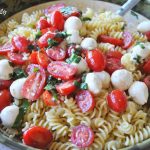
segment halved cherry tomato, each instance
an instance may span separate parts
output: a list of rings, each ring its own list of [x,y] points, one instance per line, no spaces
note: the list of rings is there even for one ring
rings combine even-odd
[[[144,72],[149,74],[150,72],[150,60],[149,60],[144,64],[143,69]]]
[[[40,66],[39,67],[40,69],[36,72],[33,73],[29,75],[22,88],[21,92],[24,98],[28,99],[32,101],[37,100],[39,98],[43,91],[46,81],[46,74],[44,69]]]
[[[56,106],[57,104],[54,99],[52,95],[49,91],[46,90],[46,92],[45,90],[42,96],[44,103],[48,106]]]
[[[39,18],[41,19],[37,22],[36,27],[36,28],[42,30],[40,29],[45,29],[49,27],[50,27],[50,25],[46,19],[44,18]]]
[[[59,11],[54,11],[51,15],[51,25],[60,31],[62,31],[64,28],[64,21],[65,23],[64,18],[61,12]]]
[[[68,95],[75,91],[76,89],[76,85],[75,87],[74,82],[77,81],[73,79],[68,81],[67,81],[63,83],[61,83],[58,85],[56,85],[56,90],[57,90],[59,94],[64,95]]]
[[[49,59],[46,54],[42,53],[43,52],[38,52],[37,56],[37,60],[38,64],[44,68],[45,70],[50,62]]]
[[[37,126],[33,126],[23,133],[23,140],[25,144],[36,148],[42,149],[46,149],[51,142],[53,138],[52,133],[46,128]]]
[[[64,60],[66,56],[66,51],[60,47],[58,45],[57,47],[53,47],[46,50],[47,55],[52,59],[54,60],[61,61],[59,60]]]
[[[80,91],[76,94],[75,98],[79,107],[84,114],[85,112],[93,110],[95,106],[95,102],[92,94],[87,90],[82,90]]]
[[[123,43],[124,43],[122,47],[123,49],[127,49],[132,45],[133,41],[133,37],[131,33],[126,31],[123,33]]]
[[[146,31],[148,32],[145,32],[145,34],[147,38],[148,41],[150,41],[150,31]]]
[[[67,57],[69,57],[73,54],[71,53],[74,53],[76,48],[76,44],[71,44],[67,49]]]
[[[36,51],[32,51],[32,52],[29,57],[29,62],[33,64],[38,64],[37,57],[38,52]]]
[[[125,92],[121,90],[117,89],[115,90],[113,90],[107,97],[107,101],[108,105],[112,110],[116,112],[121,113],[125,111],[127,107],[127,98]]]
[[[5,55],[9,52],[13,52],[15,50],[14,46],[10,43],[5,43],[4,45],[0,46],[0,55]]]
[[[40,66],[36,64],[29,64],[26,69],[27,74],[29,75],[35,73],[33,72],[38,72],[40,70]]]
[[[106,55],[107,58],[114,58],[121,59],[121,58],[123,55],[121,52],[117,51],[108,51]]]
[[[98,49],[94,49],[96,50],[87,51],[86,56],[86,60],[89,67],[91,69],[94,71],[100,71],[104,70],[104,69],[106,65],[106,61],[104,56],[102,52],[101,53]]]
[[[91,128],[85,125],[79,125],[75,127],[72,129],[71,139],[72,143],[76,145],[76,146],[80,148],[84,148],[88,147],[93,143],[94,139],[94,133]]]
[[[150,92],[150,75],[149,75],[145,77],[144,80],[144,81],[147,86]]]
[[[115,71],[123,68],[123,65],[122,67],[120,59],[114,58],[109,58],[108,60],[107,58],[106,65],[106,69],[105,70],[109,73],[111,74]]]
[[[53,32],[57,32],[58,30],[57,29],[53,27],[48,27],[50,28],[46,28],[41,30],[42,34],[43,35],[49,31]]]
[[[0,78],[0,90],[6,89],[9,88],[12,82],[11,80],[1,80]]]
[[[116,46],[123,46],[123,44],[124,44],[122,39],[118,39],[105,35],[99,35],[97,41],[99,42],[108,43],[112,44]]]
[[[10,52],[7,54],[9,60],[13,63],[17,65],[22,65],[26,63],[26,59],[25,61],[24,58],[22,54]]]
[[[48,65],[48,69],[47,69],[50,74],[51,75],[56,78],[59,78],[63,80],[68,80],[72,78],[73,78],[73,77],[76,73],[77,72],[77,68],[71,65],[61,61],[54,61],[56,62],[52,62]]]
[[[5,90],[7,89],[0,91],[0,111],[2,111],[5,107],[10,105],[11,103],[12,98],[11,97],[9,90]]]
[[[12,38],[12,44],[15,48],[17,50],[21,52],[28,52],[28,47],[30,43],[26,38],[27,37],[21,36],[16,36]]]

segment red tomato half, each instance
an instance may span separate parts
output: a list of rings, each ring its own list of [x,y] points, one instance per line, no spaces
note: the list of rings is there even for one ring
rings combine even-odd
[[[102,52],[101,53],[98,49],[94,49],[96,50],[87,51],[86,56],[86,60],[89,67],[91,69],[94,71],[100,71],[104,70],[104,69],[106,65],[106,61],[104,56]]]
[[[72,129],[71,139],[72,143],[79,147],[80,148],[84,148],[88,147],[93,143],[94,139],[94,133],[91,128],[85,125],[79,125],[75,127]]]
[[[37,71],[40,70],[40,66],[36,64],[29,64],[26,69],[26,71],[28,75],[32,74]],[[36,70],[36,71],[35,72],[35,70]]]
[[[150,31],[147,31],[145,34],[147,38],[148,41],[150,41]]]
[[[116,112],[121,113],[125,111],[127,107],[127,99],[126,95],[124,91],[120,90],[116,89],[118,90],[113,90],[107,97],[107,102],[109,107]]]
[[[46,19],[44,18],[39,18],[41,19],[37,22],[36,27],[36,28],[42,30],[40,29],[44,29],[50,27],[50,25]]]
[[[22,65],[26,63],[26,60],[23,59],[23,55],[21,54],[10,52],[9,51],[8,55],[7,55],[9,60],[13,63],[17,65]]]
[[[108,43],[112,44],[116,46],[123,46],[123,44],[124,44],[122,39],[118,39],[111,37],[110,37],[106,35],[99,35],[97,41],[99,42]]]
[[[76,44],[71,44],[67,49],[67,57],[69,57],[74,53],[76,48]]]
[[[149,60],[144,64],[143,69],[144,72],[149,74],[150,72],[150,60]]]
[[[82,90],[80,91],[76,94],[75,98],[79,107],[84,114],[85,112],[93,110],[95,106],[95,102],[92,94],[87,90]]]
[[[59,78],[63,80],[68,80],[72,78],[73,78],[73,77],[76,73],[77,72],[77,68],[71,65],[64,62],[58,61],[54,61],[56,62],[52,62],[48,65],[48,69],[47,69],[50,74],[51,75],[56,78]]]
[[[46,50],[47,55],[52,59],[55,60],[60,61],[65,59],[66,55],[66,51],[60,47],[56,46],[58,47],[53,47]]]
[[[108,51],[106,55],[107,58],[114,58],[121,59],[121,58],[123,55],[121,52],[117,51]]]
[[[133,41],[133,37],[131,33],[126,31],[123,33],[123,43],[124,43],[122,47],[123,49],[127,49],[132,45]]]
[[[53,138],[52,133],[47,129],[42,127],[36,126],[29,128],[28,130],[23,133],[23,140],[25,144],[36,148],[42,149],[46,149],[51,142]]]
[[[57,29],[53,27],[48,27],[50,28],[46,28],[41,30],[42,34],[43,35],[49,31],[54,32],[58,31],[57,30]]]
[[[150,75],[149,75],[145,77],[144,80],[144,81],[147,86],[150,92]]]
[[[12,44],[15,48],[17,50],[21,52],[28,52],[28,47],[30,43],[29,42],[26,38],[27,37],[21,36],[16,36],[12,38]]]
[[[9,90],[3,90],[1,91],[0,92],[0,111],[2,111],[5,107],[10,105],[11,103],[11,98],[12,100]]]
[[[74,84],[75,80],[69,80],[69,81],[62,83],[61,83],[58,85],[56,85],[56,89],[59,94],[64,95],[68,95],[75,91],[76,90],[76,86]]]
[[[39,98],[43,91],[46,81],[46,74],[43,68],[39,66],[40,69],[38,69],[40,70],[29,75],[22,88],[21,92],[24,98],[28,99],[32,101],[37,100]]]
[[[10,43],[7,43],[1,46],[0,47],[0,55],[5,55],[9,52],[13,52],[15,50],[14,46]]]
[[[11,80],[1,80],[0,78],[0,90],[6,89],[9,88],[12,82]]]
[[[38,52],[36,51],[32,51],[32,52],[29,57],[29,62],[32,64],[38,64],[37,57]]]

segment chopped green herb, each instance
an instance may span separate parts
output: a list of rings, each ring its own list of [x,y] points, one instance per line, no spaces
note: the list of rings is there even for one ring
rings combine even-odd
[[[141,44],[141,42],[137,41],[135,45],[137,45]]]
[[[31,51],[35,49],[34,45],[30,44],[28,47],[28,50]]]
[[[135,16],[137,20],[138,19],[139,19],[138,15],[133,11],[131,9],[131,15]]]
[[[74,83],[75,86],[79,88],[80,86],[80,82],[79,82],[75,80]]]
[[[13,67],[16,65],[14,64],[13,63],[9,61],[9,65],[12,67]]]
[[[127,25],[125,24],[124,24],[121,29],[121,30],[125,30],[125,29]]]
[[[55,85],[49,84],[47,84],[44,89],[50,91],[50,90],[55,89]]]
[[[56,90],[51,90],[51,92],[53,96],[55,101],[58,100],[58,94]]]
[[[35,73],[39,71],[39,68],[38,67],[34,67],[33,72],[35,72]]]
[[[86,74],[83,74],[82,77],[82,82],[85,82],[86,76]]]
[[[75,49],[74,53],[77,55],[81,55],[82,49],[83,48],[79,47]]]
[[[35,40],[36,40],[40,38],[42,34],[40,30],[39,29],[35,35]]]
[[[87,90],[88,88],[88,87],[87,83],[83,83],[80,85],[80,89]]]
[[[22,68],[15,68],[12,74],[10,74],[10,78],[14,80],[25,77],[27,77],[27,75]]]
[[[68,37],[69,36],[71,36],[71,34],[67,34],[67,32],[57,32],[55,36],[55,38],[60,38],[64,39]]]
[[[50,49],[52,47],[54,46],[57,46],[59,43],[55,40],[49,38],[47,41]]]
[[[136,62],[136,63],[140,64],[141,62],[141,56],[137,55],[137,56],[133,58]]]
[[[136,45],[140,45],[140,46],[143,50],[145,48],[144,44],[138,41],[137,43],[136,41]]]
[[[91,18],[87,17],[81,17],[81,20],[84,21],[91,21]]]
[[[74,62],[78,64],[80,62],[81,58],[81,57],[77,55],[74,53],[73,53],[70,58],[69,58],[65,61],[70,64],[70,63]]]

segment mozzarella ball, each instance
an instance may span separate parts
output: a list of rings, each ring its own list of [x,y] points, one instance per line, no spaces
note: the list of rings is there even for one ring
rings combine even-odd
[[[148,89],[145,83],[140,81],[135,81],[131,86],[128,91],[130,96],[131,96],[136,103],[140,105],[145,105],[143,104],[147,103],[148,99]]]
[[[81,58],[80,62],[78,63],[73,62],[70,64],[76,67],[78,71],[77,70],[77,74],[80,74],[84,72],[88,72],[89,70],[87,63],[86,63],[85,59]]]
[[[85,84],[86,82],[88,86],[88,90],[95,95],[97,95],[101,92],[102,88],[102,83],[97,74],[95,73],[89,73],[86,75]]]
[[[145,21],[141,22],[137,27],[137,30],[143,33],[148,32],[146,31],[150,31],[150,21]]]
[[[13,72],[13,67],[11,66],[10,65],[8,60],[7,59],[4,59],[0,60],[0,79],[3,80],[9,80],[10,78],[10,74],[14,73]]]
[[[65,21],[64,28],[66,31],[74,29],[75,30],[80,30],[82,26],[82,22],[81,21],[78,17],[72,16],[70,17]]]
[[[19,107],[15,105],[10,105],[12,106],[8,106],[6,107],[2,110],[0,115],[1,119],[3,125],[9,128],[11,128],[13,125],[19,113]]]
[[[26,80],[26,78],[21,78],[16,80],[11,84],[10,88],[10,92],[13,97],[17,99],[22,99],[23,97],[21,93],[22,88]]]
[[[71,34],[71,35],[66,38],[68,39],[66,39],[68,44],[73,44],[71,43],[80,44],[82,40],[82,39],[79,34],[79,31],[74,30],[70,30],[66,33]]]
[[[86,50],[91,50],[97,48],[97,43],[95,39],[87,37],[86,39],[85,37],[81,43],[81,47]]]
[[[100,72],[96,72],[96,76],[97,74],[102,83],[102,88],[106,89],[109,88],[110,84],[110,76],[106,71],[102,71]]]
[[[133,78],[132,73],[128,71],[125,69],[119,69],[121,70],[117,70],[114,72],[113,73],[111,77],[111,81],[113,86],[118,89],[122,90],[126,90],[131,86],[133,82]]]

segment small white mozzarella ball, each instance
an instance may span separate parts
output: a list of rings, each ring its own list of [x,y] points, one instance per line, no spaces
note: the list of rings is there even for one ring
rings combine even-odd
[[[81,43],[81,47],[86,50],[92,50],[96,48],[97,48],[97,43],[95,39],[88,37],[86,38],[84,38]]]
[[[145,21],[141,22],[137,27],[137,30],[143,33],[148,32],[146,31],[150,31],[150,21]]]
[[[106,89],[109,88],[110,84],[110,76],[106,71],[102,71],[100,72],[96,72],[96,73],[101,81],[102,83],[102,88]]]
[[[66,33],[71,34],[71,35],[66,38],[68,39],[66,39],[68,44],[73,44],[71,43],[80,44],[82,40],[82,39],[79,34],[79,31],[75,30],[70,30]]]
[[[148,99],[148,89],[145,83],[140,81],[135,81],[131,86],[128,91],[130,96],[131,96],[136,103],[140,105],[145,105],[143,104],[147,103]]]
[[[22,99],[23,97],[21,93],[22,88],[26,80],[26,78],[21,78],[16,80],[11,84],[10,88],[10,92],[13,97],[17,99]]]
[[[85,84],[86,82],[88,86],[88,90],[95,95],[101,94],[100,93],[102,89],[102,83],[97,74],[95,73],[89,73],[86,75]]]
[[[65,21],[64,28],[66,31],[74,29],[72,30],[80,30],[82,26],[82,22],[81,21],[78,17],[72,16],[70,17]]]
[[[77,74],[80,74],[84,72],[88,72],[89,70],[88,66],[85,60],[86,59],[81,58],[80,62],[78,63],[72,62],[71,65],[75,66],[77,69]]]
[[[9,80],[10,78],[10,74],[14,73],[13,72],[13,67],[11,66],[10,65],[8,60],[7,59],[4,59],[0,60],[0,79],[5,80]]]
[[[125,90],[126,90],[131,86],[133,82],[133,78],[132,73],[128,71],[125,69],[119,69],[121,70],[117,70],[114,72],[113,73],[111,77],[111,81],[113,86],[118,89]]]
[[[1,119],[3,125],[9,128],[11,128],[13,125],[19,113],[19,107],[15,105],[10,105],[12,106],[8,106],[6,107],[2,110],[0,115]]]

